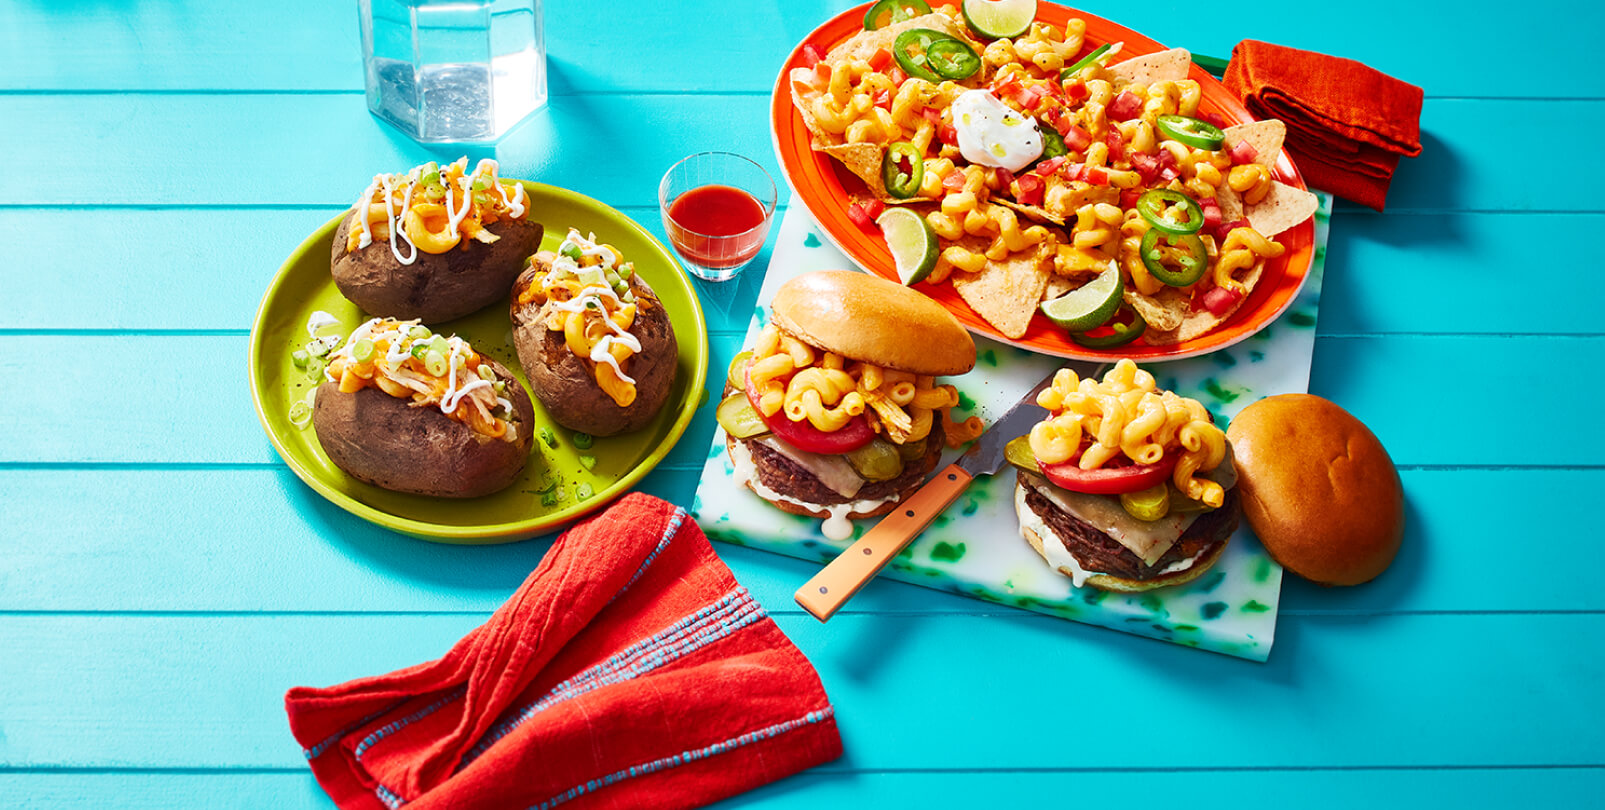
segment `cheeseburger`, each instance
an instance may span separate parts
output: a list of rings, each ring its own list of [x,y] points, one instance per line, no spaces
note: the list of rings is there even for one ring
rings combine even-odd
[[[981,430],[978,417],[955,425],[946,416],[959,399],[954,386],[938,384],[937,376],[967,373],[975,364],[976,348],[968,333],[951,314],[932,300],[899,284],[858,272],[830,271],[804,274],[782,285],[772,300],[770,322],[732,365],[716,418],[725,432],[735,477],[762,498],[790,513],[824,518],[824,536],[838,541],[851,536],[851,519],[882,515],[917,489],[936,466],[943,448],[973,439]]]
[[[1062,368],[1036,400],[1050,415],[1005,448],[1009,462],[1019,469],[1014,501],[1024,538],[1057,571],[1071,578],[1074,585],[1131,593],[1192,581],[1216,563],[1239,522],[1239,501],[1229,443],[1200,402],[1156,389],[1154,376],[1123,359],[1099,381]]]

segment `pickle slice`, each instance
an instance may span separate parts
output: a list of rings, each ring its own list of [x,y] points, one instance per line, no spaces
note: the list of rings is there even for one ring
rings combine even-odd
[[[745,387],[745,377],[746,367],[752,356],[751,350],[738,353],[732,361],[728,369],[727,378],[728,385],[737,391],[743,391]]]
[[[911,462],[920,460],[924,458],[928,450],[928,445],[929,437],[925,439],[913,440],[897,446],[901,457],[906,462]]]
[[[1162,483],[1145,489],[1121,494],[1120,498],[1122,506],[1133,517],[1139,520],[1150,522],[1160,520],[1168,514],[1170,505],[1170,489],[1168,483]]]
[[[1020,469],[1035,473],[1040,472],[1039,466],[1029,443],[1029,436],[1020,436],[1009,441],[1005,447],[1005,458],[1011,464]]]
[[[873,482],[889,480],[902,474],[904,463],[897,447],[891,443],[882,439],[876,438],[867,444],[845,454],[847,461],[860,476],[866,480]]]
[[[724,398],[716,409],[716,419],[720,426],[731,436],[738,439],[746,439],[769,432],[768,426],[753,407],[743,391],[737,391]]]

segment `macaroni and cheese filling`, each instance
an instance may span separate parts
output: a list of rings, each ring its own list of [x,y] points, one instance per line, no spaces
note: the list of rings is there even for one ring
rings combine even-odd
[[[1129,360],[1122,360],[1100,380],[1081,378],[1071,369],[1060,369],[1050,386],[1038,395],[1037,404],[1051,412],[1049,417],[1032,428],[1028,443],[1038,462],[1044,465],[1071,463],[1083,471],[1125,465],[1155,465],[1174,458],[1171,481],[1184,496],[1214,508],[1222,506],[1225,494],[1222,484],[1197,474],[1217,467],[1226,458],[1226,438],[1200,402],[1166,391],[1157,391],[1154,376]]]
[[[482,159],[470,173],[466,156],[444,166],[431,162],[413,168],[404,174],[377,174],[352,208],[360,214],[350,229],[346,249],[350,253],[367,247],[376,239],[387,240],[395,259],[406,266],[415,262],[419,251],[437,255],[459,246],[466,250],[470,240],[490,244],[501,238],[485,229],[501,219],[521,219],[527,212],[528,197],[521,183],[499,179],[496,160]]]
[[[839,430],[856,416],[863,415],[877,434],[898,445],[924,440],[930,433],[937,413],[948,415],[944,441],[954,448],[979,436],[984,426],[976,415],[955,424],[948,411],[960,403],[955,386],[935,384],[935,377],[913,374],[859,361],[848,361],[840,355],[812,347],[770,324],[760,333],[753,348],[747,374],[758,397],[756,407],[766,419],[781,414],[792,422],[806,422],[825,432]]]
[[[531,267],[544,268],[518,296],[517,305],[537,304],[543,308],[541,316],[548,330],[562,334],[566,347],[577,356],[593,362],[596,384],[620,407],[629,407],[637,398],[636,380],[627,373],[630,359],[642,351],[642,343],[630,331],[638,312],[639,303],[631,284],[635,269],[614,246],[596,243],[594,233],[587,238],[572,228],[556,252],[541,252],[530,258]]]
[[[370,386],[397,398],[411,399],[413,407],[437,407],[448,417],[465,424],[482,436],[514,443],[518,438],[512,402],[505,396],[509,382],[494,371],[488,361],[459,337],[438,335],[418,322],[376,318],[360,325],[332,355],[324,373],[327,380],[337,383],[341,392],[354,393]]]

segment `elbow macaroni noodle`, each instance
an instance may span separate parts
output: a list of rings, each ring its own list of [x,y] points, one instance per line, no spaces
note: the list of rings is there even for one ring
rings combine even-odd
[[[1082,470],[1098,469],[1122,454],[1139,466],[1160,463],[1169,452],[1179,454],[1170,480],[1185,496],[1217,508],[1224,502],[1224,490],[1218,482],[1197,476],[1198,472],[1216,468],[1225,458],[1225,436],[1200,402],[1165,391],[1157,391],[1154,376],[1129,360],[1122,360],[1099,381],[1090,378],[1082,379],[1072,370],[1060,369],[1050,387],[1040,393],[1036,403],[1051,412],[1050,417],[1034,426],[1029,436],[1031,450],[1042,464],[1073,462]]]

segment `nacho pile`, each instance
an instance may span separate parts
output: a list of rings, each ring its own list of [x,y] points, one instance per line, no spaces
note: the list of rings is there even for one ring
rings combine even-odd
[[[1257,284],[1267,262],[1285,251],[1273,237],[1315,213],[1317,197],[1273,179],[1286,127],[1274,119],[1223,128],[1224,121],[1200,108],[1202,88],[1188,77],[1190,54],[1181,48],[1127,58],[1118,42],[1095,48],[1084,40],[1085,22],[1074,18],[1061,27],[1038,21],[1017,38],[983,39],[967,27],[955,6],[857,34],[789,75],[792,99],[811,135],[813,148],[838,160],[865,184],[852,201],[855,222],[874,228],[870,212],[886,205],[907,205],[920,212],[939,240],[940,252],[926,283],[950,283],[967,304],[1008,338],[1023,336],[1042,302],[1072,292],[1113,266],[1120,273],[1122,304],[1105,324],[1071,335],[1088,346],[1117,346],[1121,336],[1164,346],[1207,334],[1233,315]]]

